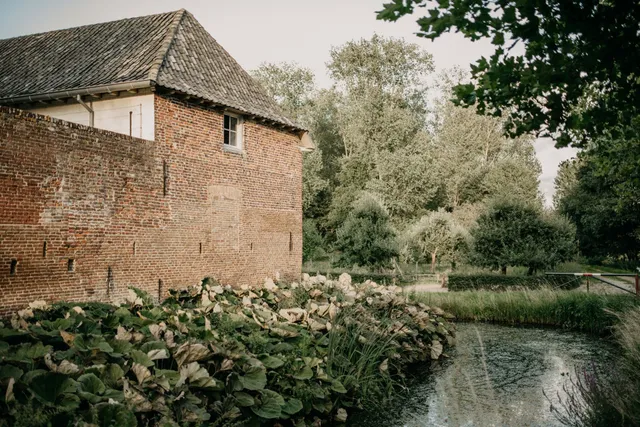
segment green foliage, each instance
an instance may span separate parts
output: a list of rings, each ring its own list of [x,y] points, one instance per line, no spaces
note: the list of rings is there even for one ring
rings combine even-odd
[[[315,221],[310,219],[303,219],[303,262],[314,259],[317,256],[323,253],[324,244],[324,240],[317,228]]]
[[[447,286],[450,292],[476,290],[501,291],[519,289],[537,289],[547,287],[555,289],[574,289],[580,286],[582,280],[573,276],[523,276],[489,275],[485,274],[481,275],[464,275],[452,274],[448,276]]]
[[[310,69],[301,67],[294,63],[285,63],[280,64],[266,63],[262,63],[259,68],[251,72],[253,78],[259,82],[270,96],[274,98],[287,116],[296,121],[302,119],[306,111],[306,107],[311,103],[314,95],[315,87],[315,77]]]
[[[557,204],[557,209],[575,224],[581,254],[592,260],[598,261],[608,257],[616,258],[621,257],[632,263],[637,263],[640,255],[640,218],[638,214],[637,203],[630,198],[620,198],[616,193],[615,187],[626,178],[613,170],[609,175],[603,176],[600,172],[598,163],[603,160],[595,153],[588,151],[580,156],[576,174],[576,183],[569,187]]]
[[[345,408],[356,408],[374,398],[388,398],[400,384],[396,379],[413,363],[440,358],[440,351],[452,342],[451,326],[441,314],[423,306],[409,304],[397,288],[372,284],[352,285],[348,276],[335,283],[316,276],[290,288],[268,283],[261,289],[231,289],[206,278],[201,285],[172,293],[162,305],[153,305],[149,294],[133,289],[124,305],[58,303],[52,306],[36,304],[13,315],[9,325],[0,324],[0,383],[1,389],[0,426],[20,425],[27,426],[117,425],[122,427],[196,425],[304,425],[316,419],[326,423]],[[353,360],[353,354],[369,354],[368,360],[387,380],[385,389],[377,387],[378,377],[350,371],[344,360]],[[348,353],[335,343],[343,339],[354,341]],[[396,325],[382,330],[376,326],[381,324]]]
[[[574,291],[556,291],[548,289],[539,290],[495,292],[477,291],[441,293],[425,293],[413,295],[415,300],[431,306],[437,306],[455,315],[458,320],[514,324],[547,325],[588,332],[601,335],[610,335],[613,327],[619,321],[615,313],[623,313],[639,306],[640,300],[624,295],[603,295]]]
[[[383,267],[390,265],[392,258],[398,255],[395,239],[395,232],[390,226],[388,213],[382,204],[374,197],[365,193],[352,205],[352,209],[337,233],[336,247],[340,252],[340,258],[335,265],[350,267],[354,265],[362,266]]]
[[[477,105],[479,113],[508,117],[506,128],[511,135],[521,135],[534,132],[544,136],[556,136],[560,146],[572,143],[585,144],[587,140],[618,129],[618,124],[628,125],[640,112],[640,81],[637,77],[636,53],[640,50],[640,39],[637,34],[640,17],[640,3],[633,1],[598,1],[584,0],[568,2],[526,0],[517,2],[489,2],[482,0],[428,2],[424,0],[391,0],[378,15],[379,19],[394,21],[415,11],[417,7],[427,7],[427,15],[417,21],[420,27],[419,35],[433,40],[451,31],[459,32],[471,40],[489,39],[496,49],[489,58],[482,57],[471,68],[474,82],[456,86],[456,102],[465,105]]]
[[[449,262],[453,264],[465,254],[469,247],[470,239],[466,230],[456,224],[451,213],[439,210],[422,217],[419,221],[408,228],[404,241],[404,251],[407,259],[417,262],[431,262],[431,271],[434,272],[436,260]]]
[[[529,275],[543,268],[551,268],[559,263],[571,260],[575,255],[575,229],[566,219],[543,213],[534,207],[521,202],[504,200],[494,202],[478,219],[478,226],[471,231],[474,241],[474,245],[469,259],[473,265],[506,271],[507,266],[525,266],[529,268]]]

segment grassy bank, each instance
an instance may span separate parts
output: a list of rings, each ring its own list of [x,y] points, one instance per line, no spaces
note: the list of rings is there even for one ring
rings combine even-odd
[[[541,290],[494,292],[479,291],[446,293],[433,293],[413,294],[411,297],[430,306],[438,306],[454,315],[457,319],[467,321],[494,322],[512,324],[525,324],[547,326],[555,326],[599,334],[607,334],[618,321],[616,313],[624,313],[635,307],[640,307],[640,299],[625,295],[601,295],[568,291],[555,291],[548,289]]]

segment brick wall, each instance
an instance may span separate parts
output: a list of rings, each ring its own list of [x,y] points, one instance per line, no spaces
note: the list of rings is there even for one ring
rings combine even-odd
[[[300,275],[302,234],[301,189],[302,160],[297,137],[250,121],[245,122],[245,153],[241,154],[224,152],[222,140],[222,115],[214,111],[155,95],[155,142],[147,141],[12,109],[0,107],[0,312],[6,312],[38,299],[83,301],[117,299],[124,295],[128,286],[136,286],[156,295],[169,289],[196,283],[205,276],[213,276],[228,284],[256,284],[277,273],[286,278],[294,278]]]

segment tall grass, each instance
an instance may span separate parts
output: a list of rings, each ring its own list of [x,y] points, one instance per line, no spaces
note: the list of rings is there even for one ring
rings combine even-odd
[[[396,388],[402,384],[400,380],[391,376],[388,369],[381,369],[381,361],[385,360],[394,350],[393,342],[397,336],[381,324],[384,333],[374,333],[369,325],[356,321],[358,314],[355,310],[346,310],[338,316],[332,330],[328,335],[329,340],[327,358],[328,362],[327,371],[330,376],[339,380],[348,388],[358,389],[364,408],[373,408],[382,402],[392,397]]]
[[[500,292],[476,291],[448,293],[423,293],[410,295],[413,299],[431,306],[437,306],[454,315],[458,320],[515,324],[525,324],[545,326],[553,326],[599,334],[607,334],[612,332],[612,327],[617,323],[618,319],[615,313],[624,313],[635,307],[640,307],[640,299],[624,295],[604,295],[567,291],[556,291],[549,289],[513,291]]]
[[[594,427],[605,426],[640,426],[640,306],[629,310],[619,315],[619,323],[614,326],[614,337],[621,350],[619,357],[611,362],[605,367],[608,375],[604,377],[595,373],[595,368],[590,371],[578,369],[565,388],[566,396],[557,407],[551,409],[563,425],[579,427],[590,426]]]

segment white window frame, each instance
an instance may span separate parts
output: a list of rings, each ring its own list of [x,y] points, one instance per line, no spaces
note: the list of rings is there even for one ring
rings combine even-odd
[[[243,116],[232,112],[225,111],[223,115],[223,149],[226,151],[241,153],[244,148],[244,128],[243,124],[244,124]],[[228,131],[233,132],[225,127],[225,115],[236,119],[237,121],[235,133],[236,137],[235,145],[228,144],[224,142],[226,132]]]

